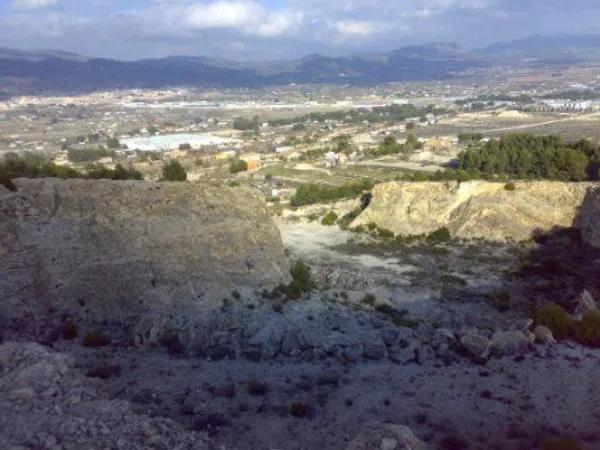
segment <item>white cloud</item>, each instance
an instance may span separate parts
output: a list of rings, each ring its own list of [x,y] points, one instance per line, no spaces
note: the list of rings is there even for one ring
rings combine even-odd
[[[60,0],[13,0],[11,3],[11,8],[17,10],[34,10],[44,8],[58,4]]]
[[[278,36],[291,31],[296,28],[301,20],[301,14],[290,12],[270,12],[254,1],[235,0],[218,0],[210,3],[195,3],[188,6],[184,11],[184,20],[192,29],[209,29],[213,28],[234,29],[250,34],[254,34],[262,36]]]
[[[373,34],[373,27],[371,23],[363,21],[351,20],[343,20],[337,22],[335,26],[336,29],[339,33],[347,35],[354,35],[367,36]]]

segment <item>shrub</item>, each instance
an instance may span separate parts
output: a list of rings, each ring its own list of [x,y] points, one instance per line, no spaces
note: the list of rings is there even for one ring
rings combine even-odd
[[[78,335],[78,329],[76,325],[73,321],[69,320],[69,321],[65,322],[62,329],[62,335],[64,339],[70,340],[75,339]]]
[[[552,304],[535,311],[533,317],[535,324],[545,326],[551,330],[555,338],[560,339],[564,339],[571,335],[573,328],[573,322],[563,308],[556,304]]]
[[[113,157],[115,152],[101,148],[89,148],[87,149],[68,149],[68,157],[69,161],[76,163],[88,162],[92,162],[107,157]]]
[[[581,322],[576,326],[576,338],[580,343],[596,347],[600,347],[600,311],[597,310],[588,312],[584,315]]]
[[[387,229],[382,228],[378,228],[377,231],[378,237],[384,239],[393,239],[395,235],[394,234],[393,232]]]
[[[361,301],[361,303],[366,305],[373,306],[376,302],[376,297],[372,294],[366,294]],[[383,305],[381,306],[385,306],[387,305]]]
[[[94,348],[106,346],[110,344],[110,339],[106,336],[100,332],[96,331],[91,331],[86,334],[83,339],[82,344],[85,347],[90,347]]]
[[[297,418],[303,418],[310,417],[313,412],[313,408],[309,405],[299,402],[295,402],[290,407],[290,414]]]
[[[583,446],[579,440],[575,438],[563,437],[557,437],[553,438],[548,438],[543,441],[540,447],[540,450],[583,450]]]
[[[98,164],[88,166],[87,171],[87,178],[94,179],[130,180],[142,180],[143,178],[142,174],[138,171],[132,168],[126,168],[119,164],[116,165],[114,170],[109,169],[102,165]]]
[[[107,147],[111,149],[120,149],[121,147],[121,145],[119,139],[115,137],[109,137],[107,140]]]
[[[307,293],[313,290],[316,286],[312,278],[310,267],[301,261],[297,261],[292,267],[290,271],[292,278],[292,282],[286,287],[286,293],[289,298],[295,299],[300,298],[303,293]]]
[[[516,190],[516,186],[513,182],[509,182],[505,184],[504,189],[507,191],[514,191]]]
[[[173,160],[165,164],[162,169],[162,176],[161,181],[174,181],[172,182],[187,181],[187,174],[185,170],[181,164],[177,161]]]
[[[332,211],[330,211],[323,217],[322,222],[321,220],[322,225],[329,226],[331,226],[335,224],[335,222],[338,218],[337,214]]]
[[[91,369],[86,372],[86,377],[98,378],[103,379],[107,379],[113,376],[120,376],[122,369],[120,365],[116,364],[114,365],[109,365],[96,367]]]
[[[247,162],[241,159],[234,158],[230,160],[230,165],[229,169],[230,173],[234,174],[246,171],[248,170],[248,166]]]
[[[267,394],[269,389],[267,384],[259,381],[255,379],[248,381],[248,392],[250,395],[257,396],[263,396]]]
[[[446,242],[450,241],[452,237],[450,232],[448,228],[446,227],[442,227],[432,232],[427,235],[426,239],[431,242]]]
[[[166,348],[168,353],[173,355],[182,354],[184,351],[184,347],[176,333],[168,333],[162,336],[161,336],[159,340],[160,344]]]
[[[492,300],[494,305],[499,312],[505,312],[511,309],[512,303],[511,297],[510,293],[505,291],[496,292],[491,294],[490,296]]]

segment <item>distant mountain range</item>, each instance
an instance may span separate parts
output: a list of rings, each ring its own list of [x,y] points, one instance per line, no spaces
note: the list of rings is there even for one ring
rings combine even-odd
[[[387,53],[342,57],[329,57],[321,55],[311,55],[298,60],[245,63],[199,57],[180,56],[132,61],[92,58],[62,51],[23,51],[0,48],[0,92],[5,95],[46,91],[61,92],[76,92],[120,88],[156,88],[172,86],[255,87],[282,84],[334,83],[361,85],[403,81],[419,81],[452,78],[456,73],[469,69],[504,63],[537,64],[567,64],[600,59],[600,35],[570,35],[542,36],[536,35],[509,42],[500,42],[479,50],[469,51],[451,43],[438,43],[404,47]]]

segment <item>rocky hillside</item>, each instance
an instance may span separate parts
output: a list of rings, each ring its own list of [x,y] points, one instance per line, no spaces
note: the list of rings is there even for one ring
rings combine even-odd
[[[556,226],[569,227],[573,225],[579,207],[582,203],[586,192],[593,184],[589,183],[535,182],[516,182],[513,186],[502,183],[472,181],[463,183],[451,182],[396,182],[380,184],[373,189],[371,203],[350,226],[355,227],[372,223],[401,235],[417,235],[431,232],[442,227],[447,227],[454,236],[465,238],[482,238],[490,240],[528,240],[536,230],[547,231]]]
[[[0,289],[2,300],[0,304],[0,318],[23,317],[26,311],[39,318],[41,307],[86,321],[125,323],[135,321],[144,333],[193,309],[213,306],[234,289],[270,287],[287,280],[289,267],[279,232],[257,195],[243,188],[224,188],[192,183],[163,183],[41,179],[35,180],[17,179],[17,192],[0,191]]]
[[[577,224],[581,231],[584,239],[585,240],[592,245],[600,248],[600,188],[599,188],[589,190],[581,207]]]
[[[125,449],[160,449],[205,450],[214,448],[204,434],[191,432],[171,420],[137,414],[131,404],[126,401],[110,399],[101,383],[97,380],[83,377],[75,368],[73,359],[63,354],[59,354],[37,344],[6,343],[0,346],[0,430],[0,448],[7,449],[37,448],[42,449],[87,449],[102,448]]]

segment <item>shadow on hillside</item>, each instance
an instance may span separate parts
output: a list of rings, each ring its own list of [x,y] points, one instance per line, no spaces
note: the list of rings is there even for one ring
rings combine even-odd
[[[561,305],[568,310],[572,310],[575,301],[585,288],[596,298],[600,298],[600,250],[595,248],[584,242],[579,231],[575,228],[556,228],[548,232],[538,232],[534,235],[534,239],[537,244],[531,251],[521,258],[521,264],[515,275],[515,279],[529,299],[533,302],[540,303],[553,302]]]

